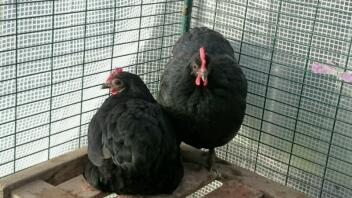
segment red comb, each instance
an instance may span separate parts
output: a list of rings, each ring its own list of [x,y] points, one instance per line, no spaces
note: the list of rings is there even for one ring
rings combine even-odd
[[[201,62],[201,71],[206,69],[206,61],[205,48],[203,47],[202,46],[199,50]]]
[[[108,82],[112,80],[112,78],[113,78],[119,73],[123,72],[123,68],[118,67],[114,69],[111,73],[106,81]]]
[[[200,57],[201,63],[200,73],[201,72],[205,72],[206,70],[206,60],[205,47],[201,47],[199,50]],[[201,77],[202,76],[198,75],[195,82],[197,86],[200,86],[202,81]],[[203,82],[203,85],[206,86],[207,86],[208,81],[206,78]]]

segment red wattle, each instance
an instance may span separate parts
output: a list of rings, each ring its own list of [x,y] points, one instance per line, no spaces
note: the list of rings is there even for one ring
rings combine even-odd
[[[201,84],[201,78],[202,77],[198,76],[197,75],[196,80],[195,82],[197,86],[200,86]]]
[[[207,86],[208,82],[208,78],[207,78],[203,81],[203,85],[204,87]]]
[[[114,95],[115,95],[119,92],[118,91],[116,88],[112,88],[111,90],[111,94]]]

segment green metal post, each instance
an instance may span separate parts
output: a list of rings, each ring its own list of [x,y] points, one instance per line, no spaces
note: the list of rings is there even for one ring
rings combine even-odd
[[[188,31],[190,29],[191,17],[192,10],[193,0],[184,0],[184,4],[182,12],[182,23],[181,32],[184,33]]]

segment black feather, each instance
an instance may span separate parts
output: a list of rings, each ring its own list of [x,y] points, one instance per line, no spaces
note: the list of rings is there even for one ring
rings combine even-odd
[[[218,32],[205,28],[195,28],[184,34],[176,43],[173,49],[173,57],[167,65],[161,79],[158,101],[173,119],[177,134],[182,141],[198,148],[207,148],[211,149],[225,144],[233,138],[239,129],[243,121],[246,107],[247,81],[234,56],[234,52],[229,42]],[[193,59],[199,57],[199,47],[205,47],[207,59],[207,67],[209,71],[208,78],[208,85],[198,87],[195,83],[195,76],[191,75],[190,64],[195,61]]]
[[[160,106],[156,102],[143,82],[137,75],[131,74],[123,71],[116,76],[124,82],[125,88],[122,92],[108,98],[105,101],[93,117],[89,126],[88,135],[88,156],[92,164],[87,165],[86,171],[84,175],[89,182],[98,189],[108,192],[114,192],[118,194],[141,194],[145,195],[167,193],[171,193],[177,186],[183,176],[183,167],[181,161],[179,147],[172,125]]]
[[[198,27],[194,28],[188,32],[184,33],[178,40],[175,44],[173,48],[173,57],[177,59],[188,60],[192,57],[192,55],[198,51],[200,47],[205,47],[207,52],[213,54],[225,54],[230,55],[233,59],[234,55],[234,51],[229,42],[219,33],[211,30],[205,27]]]

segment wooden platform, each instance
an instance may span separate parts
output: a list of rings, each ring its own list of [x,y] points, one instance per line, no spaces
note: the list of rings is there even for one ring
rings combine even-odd
[[[185,169],[185,175],[181,183],[172,195],[147,196],[150,198],[177,198],[186,197],[200,189],[215,180],[220,181],[223,185],[204,196],[208,198],[303,198],[308,198],[304,194],[293,190],[242,168],[235,167],[223,160],[217,159],[214,168],[215,171],[209,171],[199,165],[191,162],[201,160],[205,157],[205,153],[187,146],[182,146],[182,152],[186,162],[184,163]],[[89,185],[84,179],[82,175],[83,167],[87,160],[86,149],[82,148],[42,163],[30,168],[4,178],[0,180],[0,198],[97,198],[107,196]],[[132,197],[130,196],[119,196],[119,198]],[[143,196],[134,196],[140,198]]]

